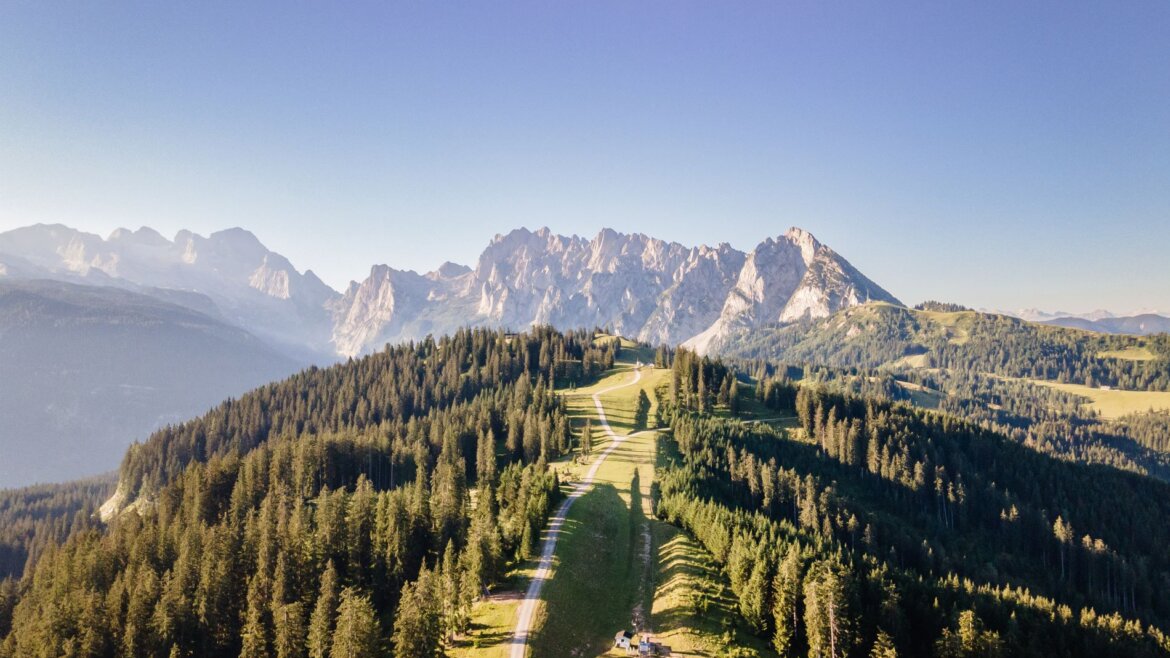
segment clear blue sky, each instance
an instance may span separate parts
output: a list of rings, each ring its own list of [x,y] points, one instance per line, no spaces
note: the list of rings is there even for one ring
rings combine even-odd
[[[683,2],[381,3],[51,2],[11,0],[0,4],[0,230],[36,222],[61,222],[103,234],[119,226],[206,232],[238,224],[338,288],[379,262],[424,271],[447,259],[471,263],[493,234],[523,225],[591,236],[604,225],[693,244],[726,241],[744,250],[792,225],[804,226],[906,302],[935,297],[990,308],[1170,307],[1170,2]]]

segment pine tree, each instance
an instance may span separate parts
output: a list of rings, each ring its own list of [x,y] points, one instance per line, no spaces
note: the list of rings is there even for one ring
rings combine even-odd
[[[476,460],[477,485],[481,486],[495,480],[496,473],[495,436],[490,426],[486,431],[481,431],[478,436]]]
[[[877,636],[869,654],[869,658],[898,658],[898,653],[890,635],[883,630],[879,628],[877,632]]]
[[[705,371],[700,362],[697,376],[698,380],[697,387],[697,410],[701,413],[708,413],[710,410],[710,402],[708,396]]]
[[[273,612],[274,626],[274,649],[277,658],[303,658],[307,655],[305,611],[303,603],[299,601],[278,606]]]
[[[154,640],[150,622],[152,607],[158,599],[159,591],[159,582],[157,576],[151,568],[143,568],[133,588],[127,609],[122,642],[125,655],[129,656],[146,655],[152,652]]]
[[[264,591],[266,587],[261,574],[257,572],[250,580],[247,597],[247,607],[244,624],[241,634],[241,644],[240,658],[266,658],[271,655],[269,644],[268,622],[265,618],[268,601]]]
[[[815,563],[810,569],[804,583],[805,626],[807,635],[810,657],[823,658],[841,658],[849,654],[854,642],[853,627],[854,621],[850,597],[850,585],[847,567],[831,559]]]
[[[451,637],[465,629],[465,625],[462,618],[465,612],[461,609],[461,588],[460,583],[461,571],[458,566],[454,545],[449,541],[436,570],[436,576],[440,605],[442,623],[446,636]]]
[[[1061,578],[1063,581],[1066,577],[1066,556],[1068,552],[1068,548],[1072,543],[1075,537],[1075,533],[1071,525],[1067,523],[1063,520],[1062,516],[1058,516],[1053,526],[1054,535],[1059,544],[1058,551],[1059,549],[1061,568]]]
[[[329,658],[330,652],[332,635],[335,624],[335,616],[339,600],[340,593],[337,573],[331,560],[321,576],[319,592],[315,607],[310,620],[307,640],[310,658]]]
[[[373,606],[368,597],[361,595],[359,591],[353,588],[347,588],[342,591],[336,617],[336,627],[332,640],[332,645],[329,658],[361,658],[381,656],[380,645],[381,628]]]
[[[982,622],[972,609],[960,612],[953,628],[944,629],[943,634],[936,644],[936,653],[941,658],[996,658],[1002,654],[1003,648],[1001,640],[997,632],[985,630]]]
[[[579,449],[582,456],[588,456],[592,454],[593,434],[591,423],[591,419],[586,418],[583,428],[581,432]]]
[[[771,567],[762,543],[758,548],[749,576],[743,587],[740,597],[740,608],[745,620],[756,632],[761,634],[765,632],[769,626],[768,612],[771,608]]]
[[[395,619],[392,639],[395,658],[434,658],[440,650],[442,629],[441,621],[431,580],[431,574],[425,569],[420,572],[418,581],[404,585],[401,592],[401,597]]]

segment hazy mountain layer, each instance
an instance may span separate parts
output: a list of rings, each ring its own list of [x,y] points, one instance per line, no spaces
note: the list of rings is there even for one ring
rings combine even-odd
[[[51,281],[0,281],[0,487],[79,477],[116,468],[126,447],[134,440],[144,440],[155,428],[191,417],[219,401],[295,371],[299,364],[269,349],[263,342],[239,328],[190,309],[117,288],[75,285]]]
[[[1102,333],[1144,335],[1170,332],[1170,318],[1154,314],[1142,314],[1129,317],[1103,317],[1095,320],[1075,317],[1063,317],[1042,321],[1046,324],[1080,329]]]
[[[11,278],[49,278],[80,283],[123,287],[207,312],[208,299],[218,314],[300,360],[309,360],[332,352],[328,342],[331,318],[325,306],[339,295],[309,271],[300,274],[286,258],[265,248],[252,233],[238,228],[217,232],[205,237],[182,230],[171,241],[148,227],[133,231],[118,229],[107,239],[60,225],[37,225],[0,233],[0,276]],[[199,295],[188,299],[177,298],[177,291]]]

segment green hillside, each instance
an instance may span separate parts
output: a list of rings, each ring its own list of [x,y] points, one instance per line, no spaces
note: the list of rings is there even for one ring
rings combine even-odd
[[[589,381],[613,363],[614,349],[593,347],[591,334],[561,334],[547,330],[519,335],[480,330],[401,346],[327,369],[311,369],[223,404],[199,418],[161,431],[126,454],[108,527],[80,523],[56,549],[45,551],[17,586],[0,586],[0,656],[285,656],[432,655],[448,638],[467,631],[471,603],[500,580],[509,564],[530,557],[560,489],[546,464],[571,448],[564,403],[553,392],[554,381]]]
[[[967,311],[947,312],[915,310],[878,302],[843,310],[829,318],[752,331],[725,344],[719,352],[729,357],[741,359],[765,359],[794,364],[812,364],[846,368],[887,368],[892,369],[937,368],[1097,386],[1105,385],[1126,390],[1170,391],[1170,335],[1143,337],[1099,334],[1073,329],[1030,323],[1012,317]]]
[[[843,311],[827,319],[752,331],[733,342],[723,351],[754,374],[784,372],[790,378],[865,397],[908,402],[922,408],[952,414],[1040,451],[1071,461],[1106,465],[1170,480],[1170,439],[1161,410],[1170,409],[1170,336],[1117,336],[1024,322],[1014,318],[932,305],[932,310],[916,310],[885,304],[870,304]]]

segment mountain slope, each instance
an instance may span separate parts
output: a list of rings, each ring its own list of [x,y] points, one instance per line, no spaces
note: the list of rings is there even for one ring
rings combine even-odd
[[[480,330],[388,350],[326,368],[313,368],[215,407],[201,417],[161,431],[129,451],[120,471],[120,499],[142,495],[141,501],[98,532],[81,528],[35,564],[18,589],[0,580],[0,657],[13,658],[32,655],[255,656],[314,655],[386,656],[392,627],[397,656],[435,656],[446,635],[468,633],[468,608],[485,588],[499,584],[505,565],[531,557],[545,519],[560,495],[557,477],[545,465],[571,449],[569,423],[563,402],[548,385],[559,370],[561,380],[579,382],[614,361],[614,347],[593,345],[592,334],[563,335],[544,329],[525,336]],[[599,364],[565,374],[567,362]],[[472,509],[471,486],[479,487],[478,504]],[[364,625],[354,633],[354,608]]]
[[[164,424],[178,422],[223,399],[295,371],[299,364],[269,349],[262,341],[231,325],[190,309],[117,288],[75,285],[56,281],[0,281],[0,440],[0,487],[89,475],[114,468],[126,446]]]
[[[769,381],[766,401],[773,410],[795,416],[783,431],[762,423],[744,423],[698,410],[715,402],[700,382],[721,380],[720,365],[680,351],[675,358],[669,408],[663,416],[673,429],[668,445],[677,452],[659,479],[658,515],[689,530],[723,562],[746,621],[788,655],[827,655],[833,643],[839,656],[891,655],[936,656],[1165,655],[1170,602],[1161,583],[1170,576],[1163,539],[1151,539],[1146,529],[1170,510],[1170,485],[1153,479],[1051,459],[956,418],[872,400],[829,394],[817,387]]]
[[[820,320],[746,330],[734,336],[734,340],[720,346],[720,353],[737,358],[764,358],[792,363],[803,363],[845,368],[911,367],[924,368],[949,368],[964,372],[1079,383],[1091,382],[1131,390],[1170,390],[1170,340],[1163,336],[1108,335],[1026,321],[1011,317],[970,311],[947,312],[914,310],[882,303],[875,303],[849,308]],[[1152,359],[1121,359],[1111,356],[1133,350],[1148,351]]]

